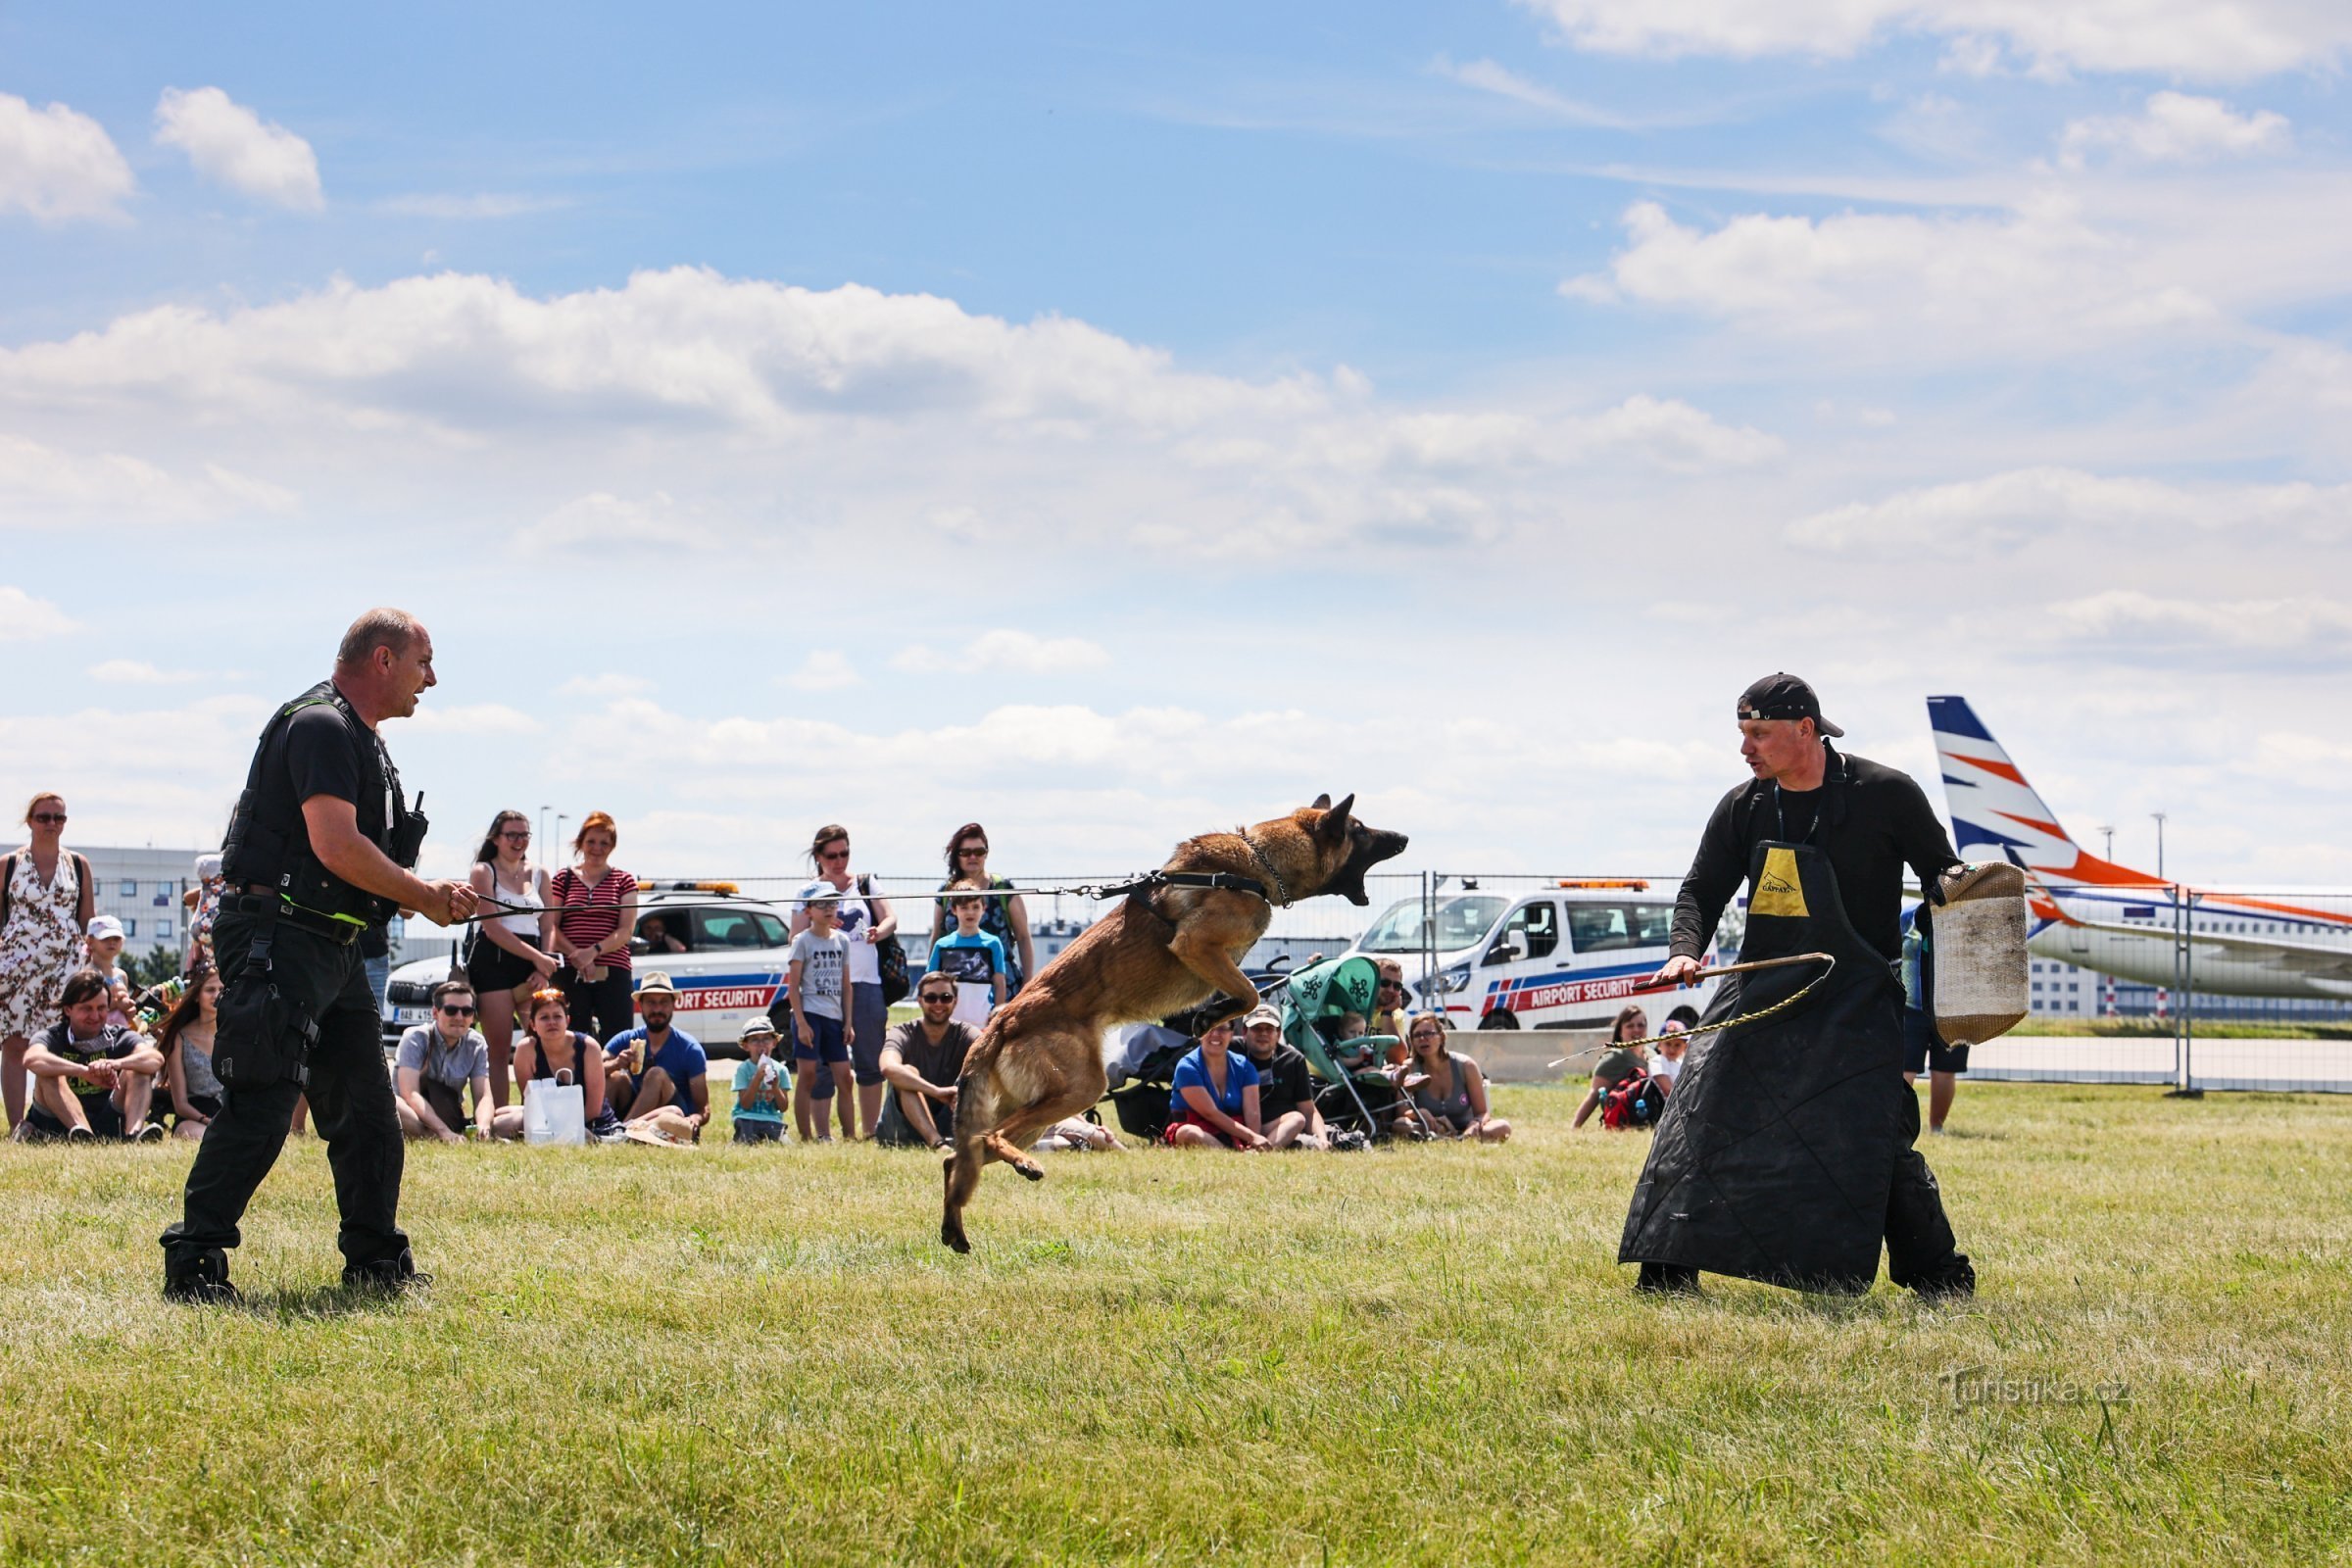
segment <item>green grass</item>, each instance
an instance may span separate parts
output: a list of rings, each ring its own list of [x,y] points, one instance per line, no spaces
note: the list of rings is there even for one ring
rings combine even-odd
[[[0,1150],[0,1562],[508,1564],[1032,1561],[2115,1563],[2343,1561],[2352,1524],[2350,1103],[2308,1096],[2166,1099],[2150,1090],[1967,1085],[1951,1136],[1929,1145],[1984,1288],[1971,1308],[1933,1310],[1890,1289],[1834,1301],[1717,1280],[1701,1302],[1636,1300],[1613,1248],[1644,1139],[1566,1130],[1574,1096],[1541,1088],[1497,1092],[1523,1135],[1504,1148],[1421,1148],[1334,1156],[1054,1155],[1041,1187],[992,1171],[973,1213],[974,1256],[939,1250],[932,1161],[871,1149],[413,1149],[403,1214],[438,1283],[426,1298],[377,1305],[335,1293],[331,1199],[319,1146],[298,1143],[263,1191],[236,1261],[246,1311],[172,1309],[157,1299],[158,1250],[187,1149]],[[1966,1367],[2012,1396],[1956,1406],[1947,1373]]]
[[[2174,1038],[2174,1028],[2170,1021],[2142,1017],[2119,1018],[2028,1018],[2007,1033],[2022,1036],[2112,1038]],[[2209,1021],[2199,1018],[2192,1025],[2197,1039],[2268,1040],[2352,1040],[2352,1024],[2327,1023],[2272,1023],[2230,1021]]]

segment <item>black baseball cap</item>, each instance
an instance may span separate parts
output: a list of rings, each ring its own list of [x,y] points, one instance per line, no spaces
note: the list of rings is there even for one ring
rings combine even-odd
[[[1738,716],[1741,719],[1814,719],[1818,732],[1827,737],[1842,737],[1844,730],[1823,718],[1818,698],[1809,684],[1801,678],[1784,671],[1758,679],[1743,692],[1739,700]]]

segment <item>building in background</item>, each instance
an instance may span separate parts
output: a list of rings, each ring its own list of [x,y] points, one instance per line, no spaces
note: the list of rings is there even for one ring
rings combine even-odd
[[[157,949],[185,950],[188,910],[182,903],[182,893],[196,885],[194,868],[199,850],[67,845],[88,858],[97,886],[93,906],[96,913],[113,915],[123,923],[126,955],[144,955]]]

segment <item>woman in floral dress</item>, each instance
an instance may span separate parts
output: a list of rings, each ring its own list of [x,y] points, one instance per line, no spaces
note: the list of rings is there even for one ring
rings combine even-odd
[[[86,961],[85,930],[93,910],[94,886],[87,858],[61,846],[67,817],[65,801],[54,792],[35,796],[25,810],[29,843],[0,858],[0,887],[5,887],[5,914],[0,916],[0,1094],[12,1133],[24,1116],[25,1098],[25,1058],[29,1038],[59,1021],[59,1000],[65,981]]]

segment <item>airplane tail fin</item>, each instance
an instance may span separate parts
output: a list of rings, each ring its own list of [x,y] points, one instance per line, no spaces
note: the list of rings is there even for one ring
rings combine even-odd
[[[2061,883],[2143,884],[2153,879],[2086,853],[2078,846],[1967,703],[1959,696],[1931,696],[1927,701],[1956,843],[1963,857],[2007,858],[2042,878]]]

